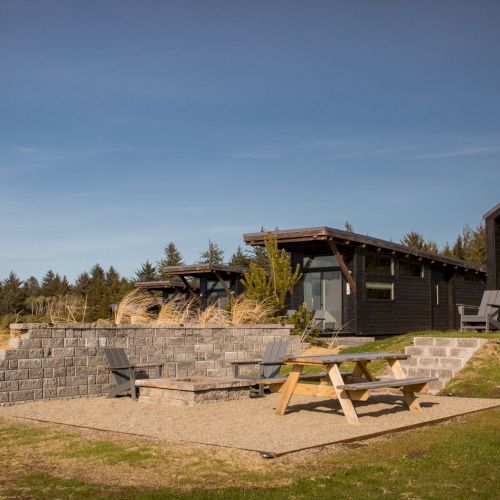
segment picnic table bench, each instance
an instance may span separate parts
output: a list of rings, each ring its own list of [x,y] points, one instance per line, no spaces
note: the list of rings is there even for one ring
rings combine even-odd
[[[438,379],[434,377],[406,377],[399,361],[409,358],[407,354],[387,353],[355,353],[349,354],[318,356],[299,356],[287,358],[284,363],[293,365],[286,381],[278,390],[282,394],[276,409],[276,415],[284,415],[293,394],[303,394],[338,399],[346,419],[350,424],[359,425],[359,420],[353,404],[357,400],[365,401],[369,398],[371,390],[384,389],[397,389],[401,391],[408,409],[413,412],[421,411],[415,392],[423,393],[427,392],[429,383]],[[391,369],[394,378],[380,380],[375,378],[370,372],[368,368],[369,363],[378,360],[387,361]],[[316,366],[326,368],[318,385],[300,383],[302,370],[307,366]],[[340,366],[344,363],[354,363],[356,368],[351,372],[340,372]]]

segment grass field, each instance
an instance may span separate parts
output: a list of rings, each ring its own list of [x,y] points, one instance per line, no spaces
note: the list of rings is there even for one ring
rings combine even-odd
[[[266,462],[251,453],[183,446],[168,447],[144,441],[125,440],[119,437],[103,438],[101,433],[77,433],[44,426],[26,426],[0,420],[0,436],[2,443],[0,454],[1,498],[208,498],[280,499],[285,498],[420,498],[424,499],[441,498],[493,498],[500,464],[498,450],[500,446],[500,410],[489,410],[444,423],[351,445],[337,446],[319,451],[302,453]]]
[[[359,443],[294,454],[268,461],[248,452],[187,445],[170,445],[100,432],[69,432],[67,428],[39,424],[27,425],[11,420],[0,420],[0,498],[127,498],[246,499],[356,498],[467,499],[488,499],[497,497],[500,462],[500,410],[496,409],[457,418],[441,424],[425,427]],[[466,367],[443,392],[449,394],[468,396],[499,397],[500,375],[500,337],[489,335],[490,342],[477,352]],[[379,340],[344,352],[369,351],[403,352],[415,335],[458,337],[458,333],[418,332],[397,337]],[[375,366],[375,372],[386,368]],[[468,334],[471,338],[484,335]]]

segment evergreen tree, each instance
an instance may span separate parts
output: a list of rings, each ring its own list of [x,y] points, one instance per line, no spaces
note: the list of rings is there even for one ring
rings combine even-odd
[[[465,258],[465,254],[464,249],[463,240],[461,235],[459,235],[455,243],[452,248],[452,251],[453,257],[459,259],[464,260]]]
[[[40,290],[40,285],[36,277],[32,276],[23,282],[23,287],[26,297],[30,297],[34,296],[38,294]]]
[[[257,246],[253,248],[253,254],[251,257],[251,261],[258,266],[266,270],[267,272],[269,269],[269,261],[267,252],[264,247],[258,246]]]
[[[75,282],[74,289],[79,294],[83,297],[87,297],[87,296],[92,285],[92,280],[89,274],[85,271],[78,276]]]
[[[22,282],[12,270],[8,277],[1,282],[0,305],[0,313],[5,314],[22,312],[24,308],[24,302],[26,298],[25,292],[22,286]]]
[[[248,256],[247,252],[244,251],[241,246],[238,246],[237,250],[234,252],[228,264],[230,265],[248,267],[252,261],[252,259]]]
[[[70,287],[69,283],[66,277],[61,278],[59,274],[55,274],[52,270],[49,270],[43,278],[41,283],[40,292],[41,295],[49,297],[50,296],[55,296],[64,295],[69,292]]]
[[[449,242],[446,242],[441,252],[440,253],[445,256],[449,257],[453,257],[453,252],[451,248],[450,247]]]
[[[281,311],[284,307],[287,295],[292,292],[294,287],[300,280],[302,276],[299,264],[294,271],[291,266],[291,256],[283,249],[279,249],[277,239],[271,232],[265,238],[264,242],[269,264],[269,272],[253,263],[250,264],[250,271],[244,273],[244,278],[242,282],[247,289],[247,294],[252,298],[269,302],[275,306],[278,311]]]
[[[135,276],[135,282],[154,281],[157,279],[157,275],[155,266],[148,260],[142,264],[140,268],[136,271]]]
[[[424,245],[424,250],[437,254],[439,253],[439,249],[435,241],[429,240]]]
[[[102,319],[110,317],[110,311],[107,310],[105,296],[106,292],[105,275],[103,268],[99,264],[95,264],[90,271],[90,286],[87,295],[87,305],[89,309],[88,319],[94,321],[92,320]]]
[[[412,231],[405,234],[401,240],[401,244],[415,249],[421,249],[419,250],[425,249],[425,241],[422,235],[416,231]]]
[[[354,232],[352,224],[348,221],[346,221],[344,225],[344,230],[348,232]]]
[[[224,252],[217,244],[213,242],[209,238],[209,243],[207,249],[200,254],[200,259],[199,263],[214,265],[215,264],[222,264],[223,262]]]
[[[166,280],[173,278],[165,271],[165,267],[182,265],[183,261],[182,256],[180,252],[177,248],[174,242],[170,242],[164,249],[164,255],[162,259],[157,263],[158,275],[160,279]]]

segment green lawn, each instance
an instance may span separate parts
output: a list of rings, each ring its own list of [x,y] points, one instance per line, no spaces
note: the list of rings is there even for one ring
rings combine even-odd
[[[400,335],[388,337],[384,339],[380,339],[360,346],[345,348],[340,352],[344,353],[371,352],[387,352],[404,353],[406,347],[413,344],[413,338],[417,336],[421,336],[457,338],[485,338],[489,340],[500,340],[500,332],[487,333],[464,332],[420,331]],[[370,363],[370,371],[376,375],[384,374],[388,364],[384,361],[375,361]],[[303,373],[317,373],[321,372],[321,368],[313,367],[306,367]],[[280,373],[287,374],[291,367],[284,367]],[[350,365],[346,364],[342,367],[349,369]]]
[[[442,393],[455,396],[468,397],[500,398],[500,341],[490,341],[477,351],[457,376],[452,379]]]
[[[218,450],[162,447],[158,444],[104,440],[84,434],[63,432],[45,427],[26,427],[0,420],[1,456],[0,498],[158,498],[215,499],[361,498],[482,499],[494,498],[500,467],[500,410],[488,410],[445,423],[359,443],[265,461],[241,452],[241,456]]]

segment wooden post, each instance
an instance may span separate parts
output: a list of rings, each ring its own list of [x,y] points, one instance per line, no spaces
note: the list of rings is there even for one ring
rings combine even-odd
[[[293,365],[292,369],[290,373],[283,389],[283,393],[278,403],[276,410],[276,414],[280,416],[284,415],[287,408],[290,400],[299,381],[300,375],[304,366],[298,365]]]
[[[341,374],[338,364],[333,364],[329,371],[329,376],[331,380],[335,390],[346,419],[349,423],[355,425],[359,425],[359,420],[352,402],[346,390],[339,388],[345,384]]]
[[[217,271],[214,271],[214,273],[218,281],[223,287],[225,291],[229,298],[230,299],[232,298],[232,294],[230,289],[227,285],[226,283]]]
[[[409,390],[409,388],[403,388],[402,391],[404,400],[409,410],[416,413],[421,412],[421,408],[419,404],[418,400],[413,390]],[[396,379],[405,379],[405,374],[399,360],[388,360],[390,366],[393,374]]]
[[[328,244],[332,252],[336,257],[342,272],[344,276],[350,285],[351,289],[355,294],[356,290],[356,284],[343,258],[333,240],[329,239]]]

